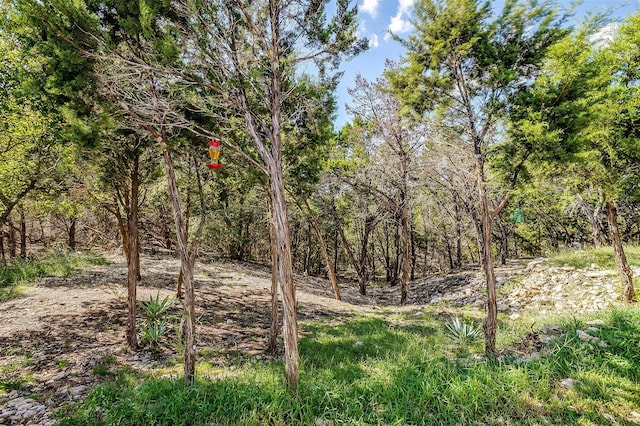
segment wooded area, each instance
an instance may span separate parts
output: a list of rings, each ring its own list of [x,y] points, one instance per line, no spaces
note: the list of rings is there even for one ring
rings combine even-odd
[[[338,64],[367,48],[367,40],[358,38],[356,3],[339,0],[328,10],[326,0],[171,2],[3,0],[0,30],[0,254],[2,263],[58,250],[124,250],[127,262],[128,313],[127,344],[134,351],[138,346],[136,285],[142,275],[140,253],[173,253],[182,263],[175,273],[183,306],[184,380],[195,381],[197,335],[193,273],[198,257],[228,258],[272,265],[272,317],[270,348],[275,354],[278,323],[276,301],[280,292],[286,378],[290,388],[299,384],[300,370],[295,273],[328,278],[337,300],[343,287],[356,286],[363,296],[371,285],[398,286],[398,305],[410,301],[412,279],[467,267],[481,267],[486,280],[485,354],[495,356],[497,309],[495,265],[517,257],[537,257],[568,248],[613,245],[627,303],[637,301],[623,246],[640,243],[640,14],[616,24],[596,15],[571,28],[555,4],[508,0],[501,11],[474,0],[416,1],[413,34],[402,41],[407,54],[374,82],[359,77],[350,93],[352,122],[335,130]],[[209,140],[221,141],[220,169],[207,170]]]

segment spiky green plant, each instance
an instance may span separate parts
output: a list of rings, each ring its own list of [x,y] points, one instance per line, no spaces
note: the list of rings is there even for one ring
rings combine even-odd
[[[445,324],[445,329],[447,336],[457,344],[461,348],[465,349],[477,339],[482,334],[482,329],[473,322],[468,322],[461,320],[458,316],[454,317]]]
[[[169,311],[173,304],[167,295],[161,300],[158,292],[155,296],[150,296],[149,301],[141,302],[140,305],[144,320],[140,327],[142,332],[141,339],[150,343],[155,346],[159,345],[160,340],[167,330],[170,318]]]

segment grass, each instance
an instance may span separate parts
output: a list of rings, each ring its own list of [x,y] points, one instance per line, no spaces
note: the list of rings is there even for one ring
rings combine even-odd
[[[578,268],[583,268],[588,267],[593,264],[604,269],[617,269],[614,252],[612,247],[603,247],[601,248],[593,248],[582,250],[575,250],[559,252],[549,259],[549,264],[556,266],[568,266]],[[624,250],[630,266],[640,266],[640,246],[625,246]]]
[[[2,301],[20,294],[21,287],[36,280],[37,278],[46,276],[57,277],[67,277],[86,267],[94,265],[106,265],[108,262],[104,257],[90,253],[76,253],[60,252],[37,259],[30,258],[26,259],[13,259],[8,261],[7,265],[0,267],[0,301]]]
[[[31,361],[29,356],[20,352],[22,351],[9,350],[4,355],[1,363],[0,364],[0,397],[14,390],[22,389],[24,385],[32,381],[31,375],[22,373],[25,368],[30,365]]]
[[[588,327],[577,319],[568,319],[561,324],[565,332],[540,360],[520,364],[508,356],[493,362],[452,356],[446,348],[445,319],[425,318],[390,318],[386,316],[365,316],[321,322],[304,322],[305,334],[300,343],[302,365],[300,386],[291,392],[284,383],[284,367],[280,361],[246,362],[222,375],[207,368],[206,351],[201,360],[197,385],[185,386],[179,378],[141,378],[128,373],[94,388],[85,401],[61,414],[59,425],[312,425],[316,424],[375,425],[520,425],[561,424],[578,425],[633,424],[630,419],[640,410],[640,312],[636,307],[602,313],[606,324],[596,333],[608,346],[590,345],[577,338],[576,329]],[[561,385],[561,379],[576,379],[573,389]]]

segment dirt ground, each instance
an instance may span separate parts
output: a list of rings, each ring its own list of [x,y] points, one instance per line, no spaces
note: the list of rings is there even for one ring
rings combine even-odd
[[[0,304],[0,381],[15,384],[41,395],[40,400],[50,407],[60,406],[73,399],[81,398],[89,387],[108,377],[108,371],[128,366],[136,370],[152,369],[175,357],[175,345],[165,344],[153,351],[148,347],[133,353],[125,346],[126,312],[126,265],[122,256],[107,255],[112,262],[106,266],[96,266],[68,278],[45,278],[25,289],[23,295]],[[234,357],[265,357],[269,325],[270,270],[263,266],[247,263],[214,262],[210,263],[199,262],[196,267],[197,337],[199,348],[208,350],[213,365],[225,366]],[[300,319],[320,318],[337,315],[347,316],[378,310],[383,306],[398,304],[400,296],[400,287],[371,286],[366,297],[358,293],[356,283],[341,283],[342,301],[335,300],[328,280],[299,276],[296,280]],[[142,256],[143,279],[138,288],[138,300],[143,301],[157,294],[161,297],[174,295],[179,261],[167,256]],[[479,279],[477,271],[467,271],[445,277],[429,280],[429,285],[416,286],[412,289],[409,306],[394,309],[420,309],[420,304],[429,302],[430,293],[457,292]],[[501,276],[513,274],[520,266],[500,270]],[[180,312],[180,304],[176,302],[172,309],[177,316]]]

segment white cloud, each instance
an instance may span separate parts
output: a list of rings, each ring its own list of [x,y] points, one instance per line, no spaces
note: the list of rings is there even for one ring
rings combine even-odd
[[[414,0],[399,0],[399,7],[398,12],[403,14],[407,12],[413,5],[414,4]]]
[[[405,33],[411,30],[411,24],[408,20],[404,19],[402,15],[398,14],[392,18],[388,28],[390,32],[397,33]]]
[[[412,25],[409,21],[409,16],[415,0],[399,0],[398,6],[398,10],[396,15],[392,17],[390,23],[388,27],[388,31],[392,33],[398,34],[410,32],[412,28]],[[389,34],[385,35],[385,40],[388,40],[390,36]]]
[[[590,37],[590,41],[598,48],[603,47],[609,44],[614,39],[619,27],[617,23],[613,22],[608,24],[603,27]]]
[[[363,0],[363,3],[360,5],[359,10],[370,15],[372,17],[376,17],[379,1],[380,0]]]
[[[370,47],[375,48],[377,48],[379,45],[379,38],[377,34],[373,34],[370,39],[369,42]]]

